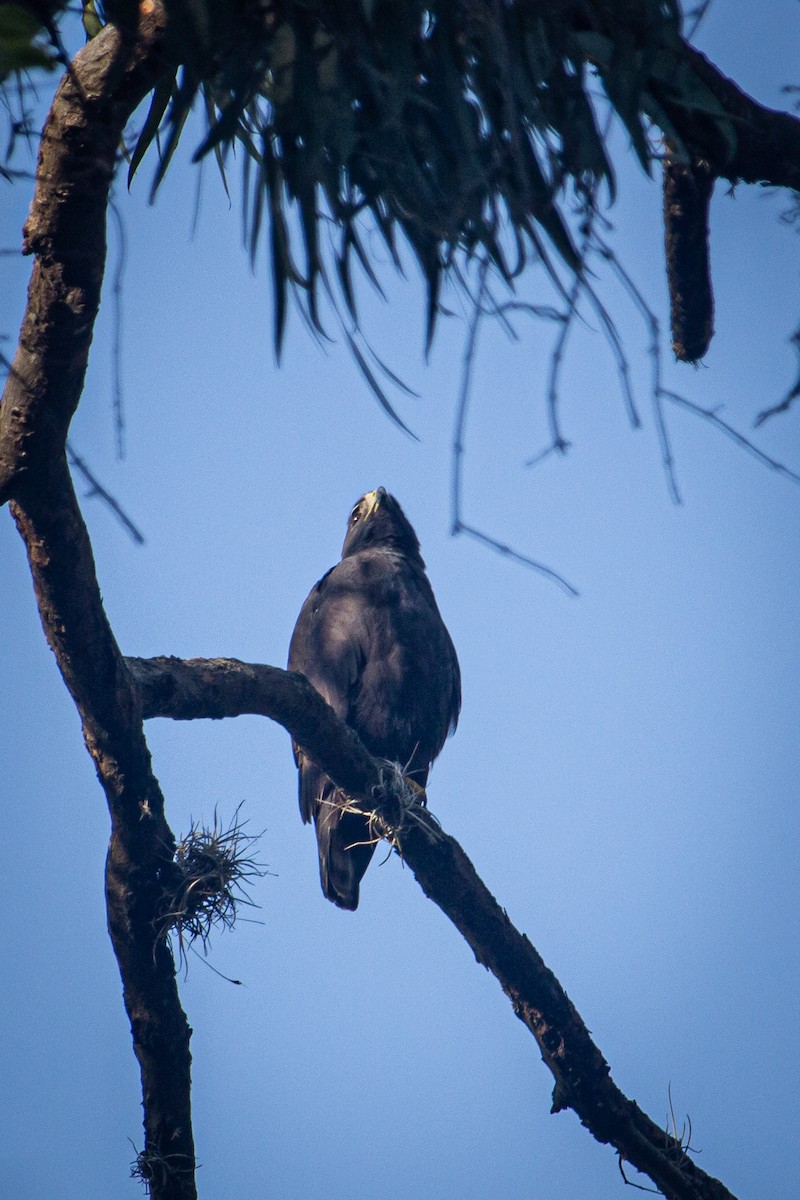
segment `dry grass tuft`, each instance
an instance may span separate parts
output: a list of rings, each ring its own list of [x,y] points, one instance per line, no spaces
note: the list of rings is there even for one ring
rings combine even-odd
[[[402,831],[413,823],[422,829],[433,842],[442,836],[438,820],[427,810],[427,797],[425,791],[405,773],[406,767],[396,762],[384,760],[379,782],[371,791],[372,808],[363,801],[354,800],[341,791],[335,792],[335,799],[328,801],[344,812],[364,815],[369,821],[369,837],[365,844],[376,844],[381,840],[386,840],[391,848],[402,857],[401,839]]]
[[[165,895],[162,934],[176,934],[181,959],[185,961],[186,951],[198,940],[207,954],[212,928],[231,929],[235,923],[241,906],[256,907],[248,892],[251,881],[268,873],[265,866],[254,857],[253,850],[262,834],[250,835],[245,830],[246,822],[240,820],[241,804],[227,827],[222,825],[215,808],[212,827],[193,822],[189,831],[176,847],[173,871]]]
[[[154,1149],[146,1149],[138,1153],[130,1168],[130,1177],[141,1181],[148,1195],[161,1195],[170,1181],[182,1175],[192,1175],[197,1164],[185,1155],[179,1154],[165,1155]]]

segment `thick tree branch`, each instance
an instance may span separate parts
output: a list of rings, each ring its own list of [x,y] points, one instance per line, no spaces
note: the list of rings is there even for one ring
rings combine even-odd
[[[712,174],[734,183],[763,184],[800,191],[800,119],[790,114],[769,108],[749,96],[699,51],[686,44],[687,59],[698,78],[708,87],[732,122],[737,142],[732,154],[722,145],[709,120],[701,113],[678,108],[665,99],[665,107],[682,137],[698,157],[708,162]]]
[[[586,57],[614,82],[613,50],[629,55],[635,46],[640,53],[641,88],[651,88],[671,126],[661,131],[668,140],[676,133],[694,157],[707,163],[713,176],[727,179],[731,182],[761,183],[800,191],[800,118],[768,107],[747,94],[683,36],[661,49],[670,55],[668,71],[663,61],[648,56],[653,32],[651,6],[625,0],[612,0],[604,9],[598,26],[598,14],[579,1],[575,3],[558,3],[556,19],[561,26],[578,34],[601,33],[603,37],[587,46]],[[692,77],[710,92],[719,109],[714,115],[707,99],[695,94]],[[720,122],[729,123],[733,139],[721,133]],[[658,114],[650,117],[658,124]]]
[[[707,351],[713,334],[714,307],[709,258],[709,213],[714,183],[707,164],[701,160],[689,164],[667,159],[664,164],[663,198],[664,202],[665,254],[670,301],[672,340],[673,349],[678,360],[692,363],[702,358]]]
[[[316,762],[360,805],[374,816],[375,831],[391,843],[412,870],[426,895],[442,909],[466,939],[477,959],[495,975],[512,1003],[515,1013],[535,1037],[544,1060],[555,1078],[553,1111],[571,1107],[598,1141],[612,1144],[621,1158],[649,1176],[670,1200],[732,1200],[731,1194],[721,1183],[698,1168],[679,1143],[623,1095],[611,1078],[609,1067],[568,996],[525,935],[518,931],[479,877],[462,848],[419,803],[401,805],[398,819],[397,795],[387,790],[385,764],[371,757],[350,728],[343,724],[302,676],[272,667],[225,660],[129,659],[125,661],[138,690],[142,714],[184,720],[256,714],[278,721]]]
[[[161,1172],[151,1193],[157,1200],[194,1200],[194,1151],[191,1126],[189,1028],[179,1000],[173,959],[167,943],[158,931],[162,927],[165,875],[170,871],[175,842],[164,815],[163,796],[152,769],[136,695],[102,607],[88,535],[77,504],[66,464],[62,458],[49,471],[48,486],[40,496],[31,490],[23,501],[12,503],[13,516],[25,542],[44,631],[81,716],[85,741],[108,801],[112,828],[106,867],[106,897],[109,931],[121,974],[125,1002],[142,1077],[145,1129],[144,1159],[154,1169],[163,1160],[170,1169]]]
[[[165,874],[171,869],[174,839],[164,817],[163,797],[152,771],[136,695],[103,609],[90,542],[76,500],[65,457],[65,435],[80,396],[104,268],[106,203],[119,143],[127,119],[163,69],[164,28],[159,9],[150,2],[137,34],[126,37],[110,26],[78,55],[58,89],[42,136],[35,195],[25,230],[26,248],[36,255],[20,340],[0,408],[0,499],[13,498],[13,515],[26,545],[43,628],[81,717],[86,743],[107,798],[113,826],[105,874],[108,920],[141,1071],[145,1114],[145,1148],[138,1165],[156,1200],[194,1200],[194,1149],[191,1129],[189,1027],[179,1002],[172,956],[160,930]]]
[[[698,79],[708,88],[729,120],[734,146],[720,136],[718,125],[707,114],[677,105],[666,95],[662,97],[664,109],[690,152],[691,163],[683,163],[671,157],[664,165],[664,211],[665,255],[669,290],[673,346],[677,359],[694,363],[705,355],[713,335],[713,298],[709,257],[709,213],[715,178],[752,184],[760,183],[800,190],[800,122],[795,116],[769,108],[750,97],[696,49],[684,43],[686,59]]]
[[[283,725],[316,761],[316,755],[324,755],[331,768],[330,773],[352,795],[368,796],[379,781],[375,760],[366,750],[355,732],[341,722],[333,711],[302,675],[271,666],[245,663],[234,659],[186,660],[170,657],[146,659],[128,657],[125,662],[137,690],[143,718],[168,717],[176,720],[215,719],[250,714],[265,716]]]

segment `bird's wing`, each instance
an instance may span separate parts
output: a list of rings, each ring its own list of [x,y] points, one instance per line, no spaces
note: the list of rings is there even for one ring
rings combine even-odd
[[[352,691],[357,682],[365,658],[368,632],[364,614],[364,598],[354,586],[352,564],[346,560],[328,572],[311,591],[298,617],[290,644],[289,669],[302,672],[343,721],[347,719]]]
[[[423,571],[417,571],[413,580],[421,595],[421,605],[426,613],[426,648],[436,673],[435,678],[430,681],[431,698],[437,697],[439,706],[436,716],[431,711],[431,717],[439,732],[436,745],[432,747],[432,758],[437,757],[447,737],[453,734],[457,726],[461,708],[461,673],[455,647],[441,616],[429,579]]]
[[[330,570],[313,588],[301,610],[290,642],[289,669],[302,673],[342,720],[348,721],[353,696],[365,658],[367,633],[364,619],[363,600],[354,588],[352,564],[345,561]],[[294,744],[294,752],[300,775],[300,809],[305,822],[311,821],[315,807],[328,777]]]

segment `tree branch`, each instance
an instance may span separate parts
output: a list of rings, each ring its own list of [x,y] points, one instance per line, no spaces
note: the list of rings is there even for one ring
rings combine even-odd
[[[106,899],[109,931],[122,978],[124,999],[142,1079],[145,1132],[144,1158],[150,1163],[165,1161],[169,1167],[150,1190],[155,1200],[194,1200],[194,1149],[191,1129],[189,1027],[179,1001],[173,958],[166,940],[158,933],[164,913],[164,882],[171,869],[175,840],[165,818],[163,796],[152,770],[137,698],[101,603],[89,537],[77,504],[66,464],[62,458],[50,470],[46,492],[12,504],[12,512],[26,546],[44,632],[80,714],[86,744],[107,798],[112,828],[106,867]]]
[[[707,351],[713,334],[714,307],[709,258],[709,215],[714,182],[706,162],[701,160],[688,164],[668,158],[664,164],[663,195],[664,209],[665,255],[669,293],[673,350],[680,361],[694,363],[703,357]]]
[[[732,154],[728,153],[702,113],[677,108],[665,99],[664,106],[684,140],[710,166],[712,174],[734,183],[763,184],[800,191],[800,119],[793,115],[769,108],[752,98],[699,51],[686,43],[687,59],[696,75],[711,91],[733,123],[736,136],[736,144]]]
[[[354,731],[342,723],[330,707],[301,674],[266,665],[245,663],[234,659],[203,659],[185,660],[173,657],[140,658],[128,657],[124,660],[136,692],[142,718],[167,717],[175,720],[218,719],[249,714],[261,715],[282,724],[315,761],[324,758],[330,773],[352,796],[369,796],[380,781],[379,767]]]
[[[126,36],[111,25],[77,55],[55,96],[42,137],[34,198],[25,230],[25,248],[36,255],[19,343],[0,407],[0,500],[12,499],[13,516],[25,542],[44,631],[81,717],[84,737],[108,801],[112,830],[106,868],[106,893],[109,929],[123,982],[124,997],[141,1071],[146,1144],[137,1166],[156,1200],[195,1200],[194,1157],[191,1125],[189,1027],[178,998],[173,957],[158,929],[164,901],[164,878],[171,869],[175,841],[164,816],[163,796],[152,770],[137,698],[102,605],[89,538],[77,504],[65,456],[65,437],[81,392],[105,263],[105,222],[108,191],[125,122],[163,69],[164,22],[160,7],[149,2],[138,30]]]
[[[364,811],[372,814],[375,832],[388,840],[410,867],[426,895],[439,906],[465,938],[477,958],[497,978],[520,1020],[530,1029],[555,1080],[552,1112],[571,1107],[598,1141],[612,1144],[621,1158],[649,1176],[669,1200],[733,1200],[730,1191],[691,1161],[681,1143],[662,1129],[621,1092],[611,1078],[610,1069],[570,999],[525,935],[517,930],[477,874],[463,849],[418,802],[402,804],[398,821],[397,794],[386,782],[386,764],[370,756],[352,729],[342,722],[302,676],[275,668],[227,659],[197,660],[127,658],[127,666],[136,687],[143,716],[185,720],[254,714],[270,717],[285,727],[297,743]]]
[[[106,208],[116,158],[126,121],[166,67],[163,49],[165,29],[162,7],[150,2],[137,30],[125,37],[115,26],[108,26],[79,53],[58,88],[40,142],[35,193],[23,233],[23,251],[35,257],[17,351],[11,365],[0,408],[0,505],[14,496],[27,475],[39,488],[51,462],[63,455],[67,431],[80,397],[98,308],[106,254]]]

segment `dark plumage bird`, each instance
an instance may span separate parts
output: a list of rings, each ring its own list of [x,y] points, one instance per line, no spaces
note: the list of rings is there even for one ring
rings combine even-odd
[[[460,673],[455,650],[439,612],[427,575],[416,534],[396,500],[381,487],[361,497],[350,515],[341,560],[315,585],[300,612],[290,644],[289,669],[301,672],[347,724],[354,728],[371,754],[399,763],[405,774],[424,789],[431,764],[456,726],[460,708]],[[330,779],[295,746],[299,777],[300,809],[304,822],[314,821],[318,844],[322,890],[326,897],[342,908],[356,910],[360,884],[375,849],[365,816],[342,811],[343,796]]]

